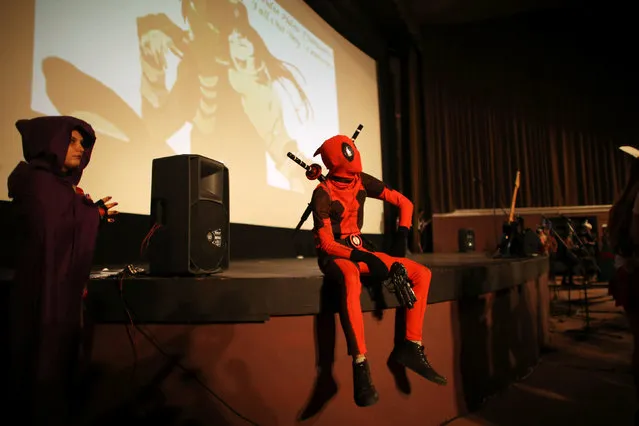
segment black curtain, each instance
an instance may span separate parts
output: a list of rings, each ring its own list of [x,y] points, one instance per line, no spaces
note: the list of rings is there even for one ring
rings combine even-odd
[[[521,185],[517,205],[534,207],[572,205],[595,205],[612,203],[624,183],[629,157],[617,149],[621,145],[633,145],[637,132],[637,99],[636,69],[626,48],[625,26],[618,24],[616,33],[601,29],[601,16],[596,27],[607,34],[592,33],[584,15],[565,15],[530,14],[500,21],[430,30],[423,54],[414,49],[408,56],[419,57],[418,61],[404,61],[411,93],[421,93],[423,110],[419,109],[419,103],[410,103],[425,136],[420,139],[423,149],[411,150],[423,160],[416,167],[424,167],[425,171],[415,171],[407,178],[411,183],[419,179],[426,184],[429,204],[434,212],[447,212],[457,209],[509,207],[516,171],[521,170]]]

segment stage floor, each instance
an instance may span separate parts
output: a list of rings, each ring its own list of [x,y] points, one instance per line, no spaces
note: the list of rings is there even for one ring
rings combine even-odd
[[[313,315],[325,310],[338,311],[339,297],[335,283],[326,282],[319,269],[316,258],[300,259],[264,259],[233,261],[227,271],[210,275],[190,277],[154,277],[143,274],[123,280],[122,284],[127,303],[135,308],[136,314],[150,322],[231,322],[264,321],[272,316]],[[491,258],[482,253],[459,253],[455,254],[420,254],[409,257],[430,268],[433,274],[428,300],[430,304],[470,297],[519,285],[548,272],[548,260],[545,256],[519,259]],[[100,321],[125,321],[118,281],[112,277],[100,278],[96,275],[89,286],[89,303]],[[385,289],[380,290],[365,285],[361,300],[364,311],[397,307],[396,298]],[[105,273],[109,274],[122,270],[120,266]]]
[[[204,276],[217,279],[276,278],[304,278],[321,277],[322,275],[317,264],[317,258],[311,258],[237,260],[231,262],[228,270],[218,273]],[[408,255],[409,258],[432,269],[474,267],[504,264],[516,261],[528,260],[532,258],[520,259],[492,258],[483,253],[434,253]],[[92,272],[93,279],[105,278],[122,270],[123,264],[102,269],[97,269]],[[147,271],[148,265],[134,265],[143,270]]]
[[[144,273],[121,280],[118,274],[126,265],[120,265],[94,271],[89,286],[87,305],[97,322],[125,322],[129,319],[123,307],[125,301],[140,322],[159,323],[264,322],[272,316],[313,315],[325,310],[336,311],[340,305],[335,283],[325,282],[315,258],[299,259],[264,259],[231,261],[230,269],[220,273],[209,275],[174,277],[153,277]],[[482,253],[453,253],[449,254],[417,254],[408,257],[432,269],[433,274],[428,300],[430,304],[470,297],[519,285],[548,273],[549,262],[547,257],[535,257],[514,259],[492,258]],[[396,297],[384,289],[380,290],[365,285],[367,291],[362,291],[362,306],[364,311],[397,307]],[[5,270],[0,276],[0,282],[8,291],[12,273]],[[146,265],[134,265],[145,269]]]

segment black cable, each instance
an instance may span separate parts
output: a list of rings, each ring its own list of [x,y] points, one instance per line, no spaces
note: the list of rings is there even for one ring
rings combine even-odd
[[[190,369],[186,367],[163,349],[160,343],[150,331],[144,329],[133,320],[137,317],[129,306],[124,296],[124,278],[136,275],[140,272],[131,265],[127,265],[120,275],[119,283],[120,287],[120,294],[124,309],[130,321],[130,325],[132,326],[149,341],[160,354],[166,358],[191,378],[215,399],[236,416],[252,426],[259,426],[259,424],[243,415],[228,403],[214,391]],[[133,338],[128,339],[134,348],[135,363],[137,364],[137,352]],[[129,332],[129,324],[127,324],[127,332]]]
[[[131,380],[133,381],[137,370],[138,362],[139,358],[136,343],[135,345],[135,337],[133,331],[131,327],[135,328],[132,316],[130,312],[126,307],[126,303],[124,297],[123,286],[125,275],[124,271],[120,275],[118,282],[120,298],[123,303],[125,307],[125,312],[129,320],[125,327],[127,333],[127,337],[129,341],[131,347],[134,360],[131,375]]]

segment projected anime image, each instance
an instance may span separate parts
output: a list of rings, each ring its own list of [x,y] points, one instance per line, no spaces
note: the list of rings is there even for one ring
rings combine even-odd
[[[333,51],[307,30],[275,2],[268,0],[165,0],[149,2],[65,0],[54,2],[38,0],[36,7],[36,33],[33,109],[44,114],[69,114],[90,121],[101,135],[105,159],[125,169],[134,168],[142,161],[150,163],[153,158],[180,153],[194,153],[225,162],[231,171],[232,187],[239,178],[251,180],[254,187],[261,182],[269,186],[301,192],[310,191],[302,173],[291,165],[285,154],[289,151],[296,152],[307,162],[321,139],[339,132]],[[68,26],[69,19],[83,24]]]

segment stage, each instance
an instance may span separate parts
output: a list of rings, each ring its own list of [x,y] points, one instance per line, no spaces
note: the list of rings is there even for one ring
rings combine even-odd
[[[249,424],[224,406],[228,404],[255,424],[266,426],[292,425],[305,420],[315,425],[365,423],[372,426],[400,423],[407,425],[437,425],[479,407],[482,401],[531,371],[539,360],[542,347],[549,342],[548,258],[492,259],[483,254],[422,254],[409,257],[431,268],[433,274],[423,338],[430,361],[450,382],[441,388],[409,372],[404,376],[388,369],[385,360],[392,349],[395,333],[394,316],[382,311],[396,306],[395,296],[387,293],[373,301],[368,291],[362,292],[366,337],[373,379],[380,395],[379,404],[362,410],[353,404],[351,364],[336,314],[339,300],[332,284],[325,285],[314,258],[233,261],[229,270],[212,276],[163,278],[142,275],[122,280],[98,276],[118,271],[95,271],[88,288],[87,317],[90,321],[91,359],[100,372],[86,403],[87,415],[95,425],[124,422],[143,409],[161,417],[166,425],[241,425]],[[4,272],[0,280],[9,291],[10,273]],[[176,419],[168,420],[168,409]],[[123,306],[129,306],[130,319]],[[211,392],[225,401],[223,405]]]
[[[337,312],[337,305],[331,296],[331,289],[323,287],[324,281],[315,258],[299,259],[270,259],[233,261],[230,268],[222,273],[190,277],[152,277],[143,272],[139,275],[121,280],[116,275],[125,265],[94,269],[89,285],[87,304],[95,321],[108,323],[128,321],[123,307],[123,297],[140,322],[147,323],[180,324],[234,322],[263,322],[274,316],[314,315],[326,310]],[[490,258],[482,253],[447,253],[443,254],[416,254],[408,257],[430,268],[433,274],[429,300],[431,304],[477,296],[521,284],[547,272],[547,258],[501,259]],[[370,286],[368,291],[362,291],[362,306],[364,311],[372,311],[380,307],[371,300]],[[383,302],[388,309],[398,306],[394,297],[384,289]],[[12,274],[9,270],[0,271],[0,283],[9,285]],[[144,271],[147,265],[135,265]]]
[[[325,310],[337,312],[337,298],[331,296],[330,282],[326,287],[315,258],[301,259],[273,259],[234,261],[228,270],[218,274],[198,277],[150,277],[143,274],[123,280],[122,287],[125,300],[140,322],[151,323],[206,323],[229,322],[261,322],[275,316],[315,315]],[[492,259],[482,253],[454,254],[420,254],[409,257],[430,268],[433,274],[428,304],[439,303],[496,291],[523,283],[540,275],[548,263],[536,258],[518,259]],[[97,322],[126,322],[126,315],[123,309],[119,280],[113,277],[91,279],[87,303]],[[397,306],[395,297],[384,289],[384,295],[375,304],[371,297],[372,287],[367,286],[368,291],[362,291],[362,306],[365,311]],[[109,269],[106,273],[121,270],[122,266]],[[105,274],[95,271],[94,277]]]

